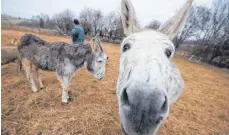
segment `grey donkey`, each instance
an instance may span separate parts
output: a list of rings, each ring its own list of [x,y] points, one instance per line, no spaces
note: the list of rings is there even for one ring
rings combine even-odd
[[[90,44],[85,44],[79,45],[69,44],[62,42],[49,42],[45,41],[34,35],[30,34],[25,34],[21,39],[20,43],[18,47],[19,56],[26,73],[28,79],[33,92],[37,92],[39,88],[43,88],[44,86],[40,77],[39,72],[40,68],[42,70],[55,71],[59,80],[60,80],[62,88],[62,103],[69,103],[69,98],[68,91],[71,80],[76,70],[86,65],[87,70],[93,74],[97,79],[102,79],[105,75],[105,69],[106,63],[108,58],[102,47],[101,42],[98,36],[96,36],[91,40],[96,42],[96,46],[94,50]]]
[[[130,0],[122,0],[121,11],[122,22],[125,34],[127,36],[123,41],[121,45],[121,52],[119,74],[117,89],[117,94],[119,106],[119,111],[122,130],[124,134],[133,135],[151,135],[156,133],[162,122],[162,121],[166,119],[169,113],[170,105],[177,100],[183,91],[184,84],[179,70],[171,60],[173,57],[175,52],[175,48],[171,40],[177,33],[185,20],[189,10],[190,10],[193,0],[188,0],[177,14],[163,25],[156,31],[152,30],[140,30],[137,23],[134,9]]]

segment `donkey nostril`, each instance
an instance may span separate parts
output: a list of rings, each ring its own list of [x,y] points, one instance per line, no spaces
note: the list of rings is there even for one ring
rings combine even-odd
[[[129,105],[129,101],[127,91],[127,89],[125,88],[122,93],[121,99],[124,105]]]
[[[161,108],[162,113],[165,113],[168,109],[168,104],[167,97],[165,95],[165,100]]]
[[[160,115],[156,121],[156,124],[159,124],[163,119],[162,115],[161,117]]]

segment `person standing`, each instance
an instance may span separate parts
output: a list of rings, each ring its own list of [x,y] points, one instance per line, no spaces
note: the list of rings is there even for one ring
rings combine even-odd
[[[74,19],[74,21],[73,21],[75,26],[73,28],[71,32],[72,43],[74,44],[78,44],[79,45],[84,43],[85,37],[84,28],[83,30],[82,26],[80,26],[78,19]]]

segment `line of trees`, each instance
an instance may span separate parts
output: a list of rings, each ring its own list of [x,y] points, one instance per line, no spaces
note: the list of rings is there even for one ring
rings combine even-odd
[[[203,45],[203,46],[208,45],[223,45],[228,42],[229,32],[229,1],[227,0],[213,0],[212,8],[208,8],[203,6],[195,6],[192,8],[186,23],[182,31],[178,34],[177,39],[178,39],[177,46],[178,46],[185,40],[191,37],[196,39],[197,43]]]
[[[81,26],[84,28],[85,32],[86,35],[90,35],[90,36],[94,35],[98,33],[101,35],[99,36],[105,37],[109,40],[121,39],[124,35],[120,16],[117,11],[113,11],[105,15],[99,10],[87,8],[84,8],[79,14],[79,16],[76,16],[73,11],[67,9],[59,13],[55,14],[51,17],[45,14],[41,14],[39,15],[33,16],[31,20],[20,23],[19,25],[24,26],[32,27],[49,29],[53,29],[57,30],[60,34],[65,34],[69,35],[71,30],[74,26],[73,21],[76,17],[80,22]]]
[[[227,0],[213,0],[212,7],[210,8],[205,7],[201,6],[197,6],[193,7],[190,14],[188,18],[188,20],[184,28],[178,35],[174,40],[177,47],[179,47],[180,44],[187,39],[193,38],[196,40],[196,44],[193,50],[192,54],[196,56],[202,57],[204,61],[221,67],[225,67],[229,68],[229,1]]]
[[[195,46],[191,54],[202,58],[203,61],[223,67],[229,68],[229,0],[213,0],[212,5],[210,8],[203,6],[194,6],[191,10],[188,17],[186,22],[183,28],[177,35],[173,40],[173,42],[177,48],[184,42],[192,41]],[[160,25],[160,22],[154,20],[148,24],[147,28],[157,29]]]
[[[123,35],[124,37],[123,29],[121,21],[121,18],[118,12],[112,11],[106,15],[104,16],[102,12],[99,10],[92,9],[88,8],[84,8],[80,13],[79,17],[81,25],[85,28],[86,33],[89,35],[93,35],[99,33],[101,37],[107,37],[107,38],[115,40],[116,39],[122,39]]]

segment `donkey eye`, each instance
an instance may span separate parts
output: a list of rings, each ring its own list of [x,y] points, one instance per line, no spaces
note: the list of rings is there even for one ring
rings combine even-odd
[[[98,63],[102,63],[102,60],[97,60]]]
[[[123,52],[125,52],[130,49],[130,44],[128,43],[124,45],[123,48]]]
[[[172,53],[171,50],[167,49],[165,51],[165,55],[169,58],[170,57]]]

